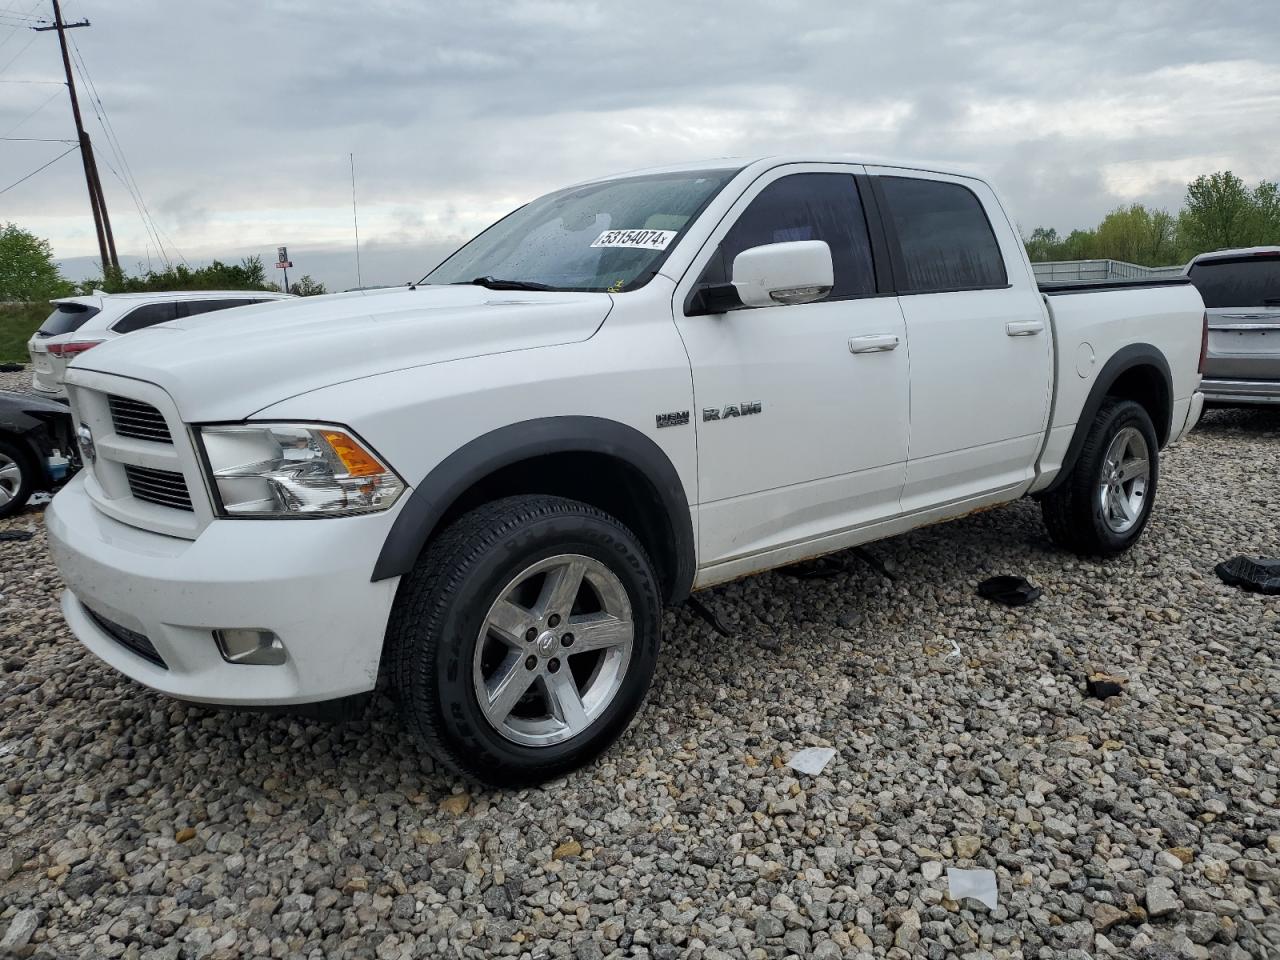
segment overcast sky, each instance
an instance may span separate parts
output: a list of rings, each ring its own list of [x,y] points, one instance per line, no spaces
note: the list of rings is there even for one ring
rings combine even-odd
[[[425,2],[421,0],[297,0],[169,2],[158,0],[66,0],[65,17],[93,24],[72,32],[144,199],[167,245],[193,260],[291,249],[296,274],[311,273],[335,289],[354,285],[348,152],[355,152],[365,284],[416,279],[458,241],[540,192],[587,177],[679,160],[812,151],[963,162],[994,177],[1022,226],[1090,227],[1116,205],[1136,201],[1176,209],[1190,177],[1228,167],[1249,181],[1280,178],[1280,5],[1274,0],[1044,3],[1014,0],[923,3],[771,0]],[[73,136],[68,99],[56,85],[2,82],[61,78],[56,36],[11,26],[14,14],[48,15],[48,0],[0,0],[0,80],[0,137],[62,138]],[[0,221],[11,220],[51,240],[59,258],[97,253],[80,164],[74,153],[0,197]],[[157,258],[133,201],[111,171],[101,167],[121,259]],[[61,152],[61,143],[0,141],[0,190]],[[101,163],[118,164],[87,102],[86,121]]]

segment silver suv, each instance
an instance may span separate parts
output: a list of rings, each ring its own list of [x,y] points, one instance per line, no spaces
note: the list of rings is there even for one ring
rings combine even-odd
[[[293,297],[287,294],[243,290],[239,291],[191,291],[114,294],[96,292],[92,295],[64,298],[51,301],[55,309],[28,341],[28,348],[33,370],[32,389],[43,396],[65,399],[64,377],[67,365],[77,355],[109,339],[164,322],[205,313]]]
[[[1202,296],[1208,314],[1208,344],[1202,384],[1206,403],[1225,405],[1280,404],[1280,247],[1270,246],[1217,251],[1199,255],[1188,265],[1187,274]]]

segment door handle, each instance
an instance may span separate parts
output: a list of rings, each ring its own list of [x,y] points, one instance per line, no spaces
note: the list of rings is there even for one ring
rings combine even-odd
[[[861,354],[892,351],[898,347],[900,341],[898,336],[889,334],[880,334],[851,338],[848,343],[850,352],[854,354]]]
[[[1032,320],[1028,321],[1017,321],[1006,323],[1006,332],[1009,337],[1016,337],[1033,336],[1041,333],[1044,329],[1043,321],[1037,320]]]

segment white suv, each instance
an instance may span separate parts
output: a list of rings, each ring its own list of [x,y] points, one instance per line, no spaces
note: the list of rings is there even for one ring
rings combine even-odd
[[[281,299],[291,299],[293,295],[255,291],[195,291],[112,294],[96,291],[93,295],[64,298],[50,302],[56,307],[27,343],[33,369],[32,388],[41,395],[65,398],[64,378],[67,365],[75,356],[109,339],[164,322],[205,313]]]

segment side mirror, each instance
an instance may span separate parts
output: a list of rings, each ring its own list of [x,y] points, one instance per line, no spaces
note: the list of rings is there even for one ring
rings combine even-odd
[[[800,304],[819,300],[829,294],[834,284],[832,260],[828,244],[823,241],[812,240],[773,243],[744,250],[735,257],[732,270],[732,284],[743,304],[749,307]]]

